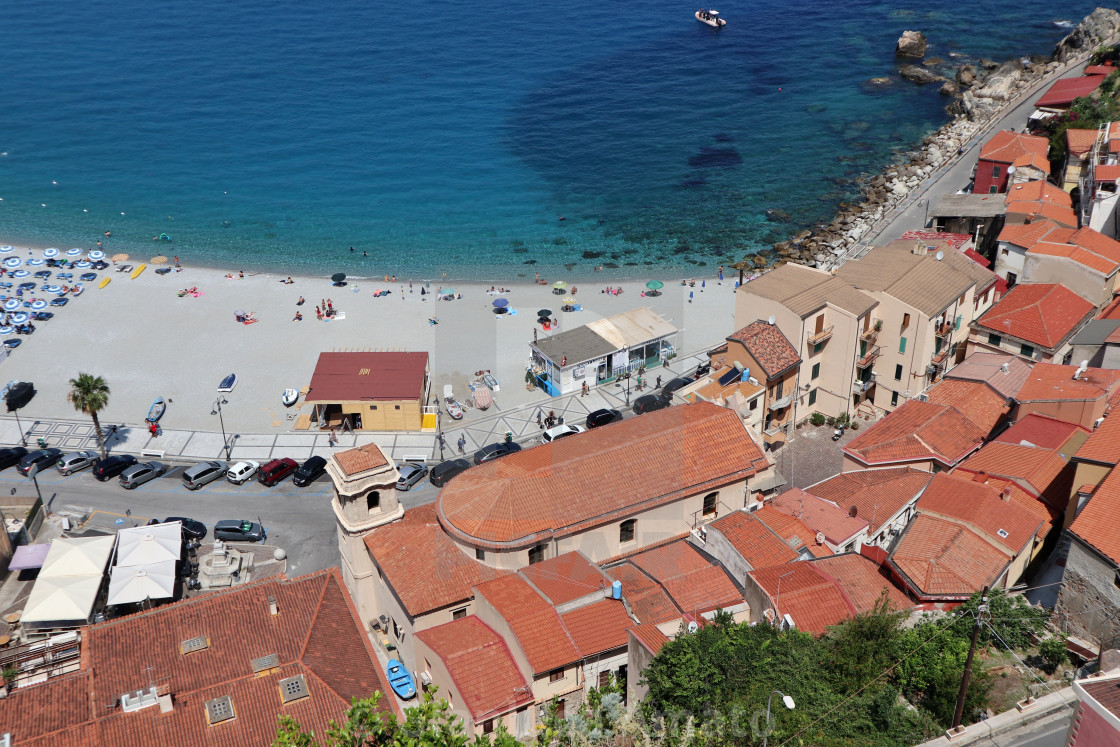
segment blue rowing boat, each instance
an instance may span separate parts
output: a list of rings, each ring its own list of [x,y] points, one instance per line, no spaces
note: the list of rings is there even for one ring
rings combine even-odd
[[[166,405],[165,401],[162,397],[158,397],[152,405],[146,418],[146,421],[151,423],[158,422],[163,415],[166,409]]]
[[[388,661],[387,669],[387,673],[390,685],[394,692],[402,699],[406,700],[415,697],[416,692],[413,680],[410,674],[403,664],[397,660],[392,659]]]

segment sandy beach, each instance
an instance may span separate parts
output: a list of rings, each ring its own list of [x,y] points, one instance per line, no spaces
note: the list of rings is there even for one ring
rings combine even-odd
[[[282,389],[308,385],[320,352],[340,350],[401,350],[430,352],[434,395],[451,383],[462,397],[475,371],[489,368],[502,384],[493,411],[550,399],[540,390],[527,391],[522,381],[535,328],[538,308],[552,309],[560,331],[646,304],[681,329],[676,342],[679,353],[687,354],[718,342],[733,331],[734,272],[720,284],[715,277],[697,276],[695,288],[681,287],[679,278],[658,277],[666,283],[661,297],[643,298],[644,282],[622,282],[622,295],[600,293],[604,286],[575,282],[580,312],[560,313],[563,296],[553,294],[551,285],[506,285],[507,293],[488,293],[490,285],[453,283],[459,300],[441,301],[421,290],[421,284],[370,278],[348,279],[346,287],[333,286],[329,278],[303,277],[261,273],[244,275],[186,264],[181,270],[158,276],[151,265],[135,280],[111,267],[98,275],[113,278],[104,289],[88,282],[84,293],[43,323],[2,363],[1,379],[33,381],[39,393],[21,414],[21,419],[83,418],[66,400],[69,379],[82,370],[104,377],[112,389],[110,404],[101,416],[103,424],[141,424],[151,402],[160,395],[171,402],[161,424],[167,429],[219,430],[218,418],[210,415],[220,379],[235,371],[240,380],[223,411],[227,430],[248,433],[277,433],[291,430],[303,404],[287,409],[280,402]],[[342,318],[317,322],[315,307],[328,298]],[[511,314],[494,315],[493,302],[497,297],[508,298]],[[253,314],[258,321],[247,326],[233,319],[239,309]],[[187,288],[198,288],[199,296],[177,294]],[[375,290],[390,290],[390,295],[373,298]],[[27,248],[14,253],[27,259]],[[304,321],[292,320],[298,309]]]

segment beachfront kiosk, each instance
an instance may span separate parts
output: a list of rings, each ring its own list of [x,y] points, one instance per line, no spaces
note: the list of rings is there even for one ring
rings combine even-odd
[[[677,328],[649,308],[641,307],[544,338],[531,344],[531,372],[539,386],[553,396],[579,391],[585,382],[589,387],[613,381],[625,373],[661,365],[675,351],[670,341],[678,332]]]
[[[436,409],[427,405],[430,392],[430,375],[428,352],[325,352],[320,354],[310,385],[305,395],[305,402],[313,406],[313,413],[302,415],[296,425],[297,429],[335,429],[361,431],[418,431],[436,428]]]

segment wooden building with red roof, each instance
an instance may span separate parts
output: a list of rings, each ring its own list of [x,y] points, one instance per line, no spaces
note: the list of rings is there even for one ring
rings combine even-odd
[[[431,390],[428,352],[321,352],[304,400],[314,406],[314,412],[305,422],[302,417],[297,427],[310,428],[342,427],[344,422],[354,430],[391,431],[418,431],[424,428],[435,429],[435,413],[426,409]]]

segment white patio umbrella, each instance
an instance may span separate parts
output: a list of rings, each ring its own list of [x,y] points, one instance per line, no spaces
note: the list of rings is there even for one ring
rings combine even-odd
[[[107,604],[115,605],[142,602],[146,600],[171,598],[174,594],[175,574],[175,560],[139,566],[114,566],[111,571]]]
[[[79,248],[73,248],[66,250],[65,254],[68,256],[77,256],[83,253],[83,250]]]
[[[22,259],[18,257],[9,257],[4,260],[4,265],[9,268],[13,268],[18,267],[23,263]]]
[[[4,302],[3,307],[4,311],[16,311],[21,307],[22,303],[17,299],[13,298],[9,298],[8,300]]]
[[[116,566],[144,566],[169,560],[174,561],[179,559],[182,549],[182,529],[180,521],[139,527],[122,530],[117,533]]]
[[[46,258],[53,258],[59,256],[59,249],[52,247],[44,250],[43,256]]]
[[[45,265],[46,260],[37,257],[28,260],[28,265],[37,266]]]
[[[14,251],[14,247],[10,245],[4,245],[0,247],[0,254],[6,254],[10,253]]]
[[[100,250],[94,250],[89,252],[88,257],[94,261],[98,261],[104,258],[104,252]]]
[[[30,309],[37,311],[44,309],[48,306],[47,302],[41,299],[37,299],[32,301],[30,305]]]

